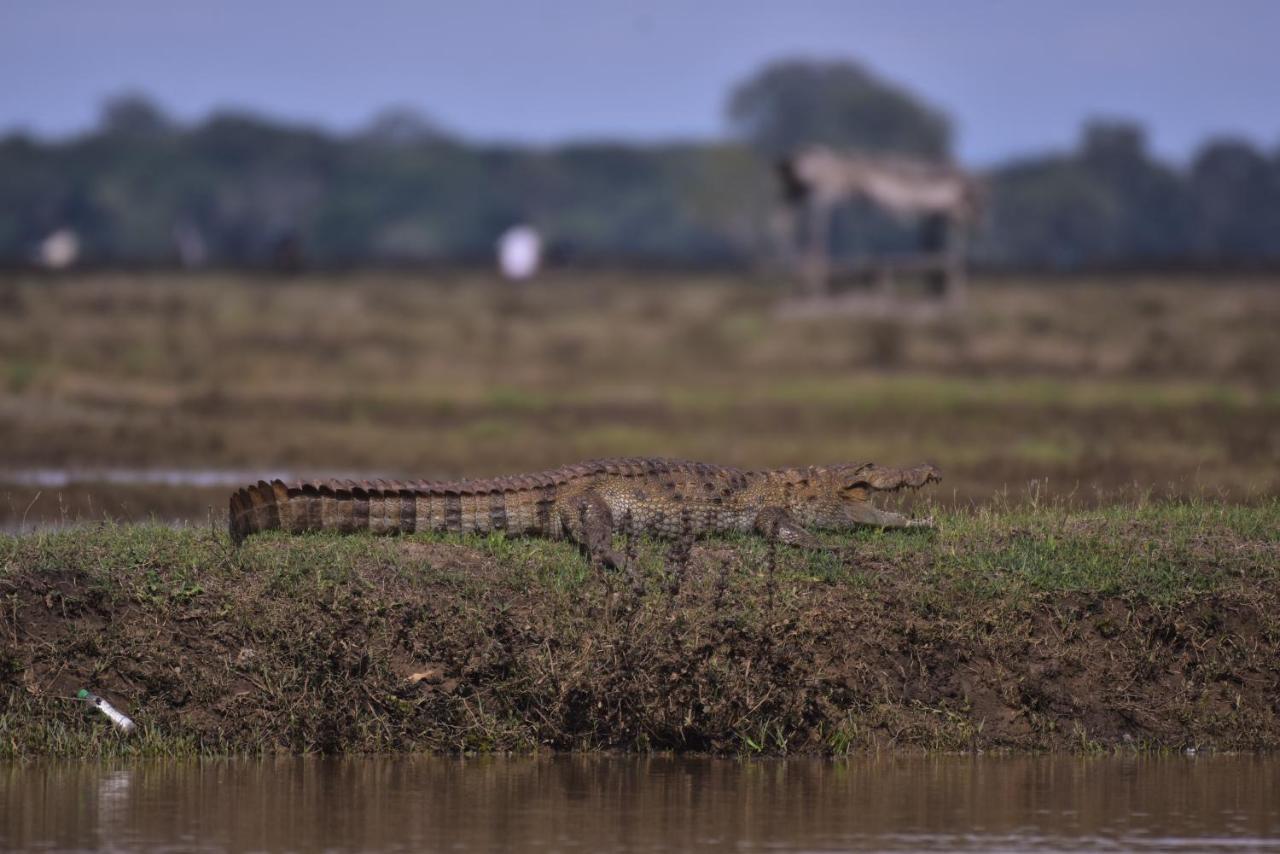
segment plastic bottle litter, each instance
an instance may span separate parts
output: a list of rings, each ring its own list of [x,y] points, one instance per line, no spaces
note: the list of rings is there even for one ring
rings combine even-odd
[[[85,689],[79,689],[77,697],[90,703],[98,709],[110,719],[116,727],[126,734],[134,731],[136,727],[135,723],[127,716],[116,709],[109,702]]]

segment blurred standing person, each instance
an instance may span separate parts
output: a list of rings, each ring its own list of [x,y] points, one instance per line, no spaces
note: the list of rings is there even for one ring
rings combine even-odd
[[[517,284],[531,279],[540,267],[542,252],[542,240],[537,230],[529,224],[520,223],[510,227],[501,234],[497,242],[497,259],[500,272],[509,284]],[[498,287],[493,314],[493,342],[489,349],[491,361],[490,370],[494,382],[500,382],[505,378],[504,367],[508,359],[512,320],[523,312],[521,287],[508,285]]]
[[[507,229],[500,237],[497,245],[499,266],[502,273],[509,280],[518,281],[531,278],[537,272],[541,262],[542,242],[537,230],[526,224],[517,224]]]

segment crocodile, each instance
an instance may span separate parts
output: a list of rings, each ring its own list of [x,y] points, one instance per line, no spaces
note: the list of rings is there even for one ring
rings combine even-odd
[[[873,495],[940,482],[941,474],[932,464],[897,469],[866,462],[750,471],[697,462],[656,458],[617,458],[590,461],[526,475],[457,481],[334,480],[291,483],[264,480],[236,491],[230,498],[230,535],[237,545],[252,533],[276,529],[293,533],[324,531],[394,534],[418,532],[492,532],[568,539],[577,543],[592,561],[616,569],[622,561],[611,545],[614,533],[646,534],[670,538],[737,532],[756,533],[776,542],[807,548],[822,548],[810,529],[835,530],[864,525],[888,528],[932,527],[932,519],[914,519],[872,505]]]

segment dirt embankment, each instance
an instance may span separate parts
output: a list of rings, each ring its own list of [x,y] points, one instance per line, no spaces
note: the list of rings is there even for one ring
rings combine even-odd
[[[138,529],[8,540],[0,587],[0,751],[13,755],[103,752],[125,744],[68,697],[86,685],[133,714],[143,730],[131,743],[153,751],[310,751],[612,749],[835,753],[868,748],[986,749],[1211,748],[1255,750],[1280,748],[1280,589],[1273,578],[1279,552],[1272,534],[1243,537],[1207,530],[1175,550],[1136,538],[1122,547],[1131,562],[1146,559],[1145,589],[1118,576],[1092,585],[1059,578],[1059,591],[1032,575],[1043,553],[1088,565],[1089,556],[1069,552],[1062,534],[1013,525],[981,542],[852,538],[833,555],[772,554],[757,542],[697,544],[689,557],[656,544],[631,545],[634,571],[600,576],[565,545],[489,540],[262,539],[238,552],[207,533]],[[1073,532],[1104,549],[1112,534],[1082,522]],[[1142,536],[1166,534],[1154,524]]]

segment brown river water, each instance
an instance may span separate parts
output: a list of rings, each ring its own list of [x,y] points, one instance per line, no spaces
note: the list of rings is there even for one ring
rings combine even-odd
[[[1095,758],[882,756],[844,760],[721,760],[700,758],[560,756],[556,757],[455,759],[435,757],[168,761],[93,764],[43,762],[0,766],[0,847],[9,850],[184,851],[585,851],[618,852],[702,849],[736,851],[934,850],[1280,850],[1280,757],[1232,756]]]

